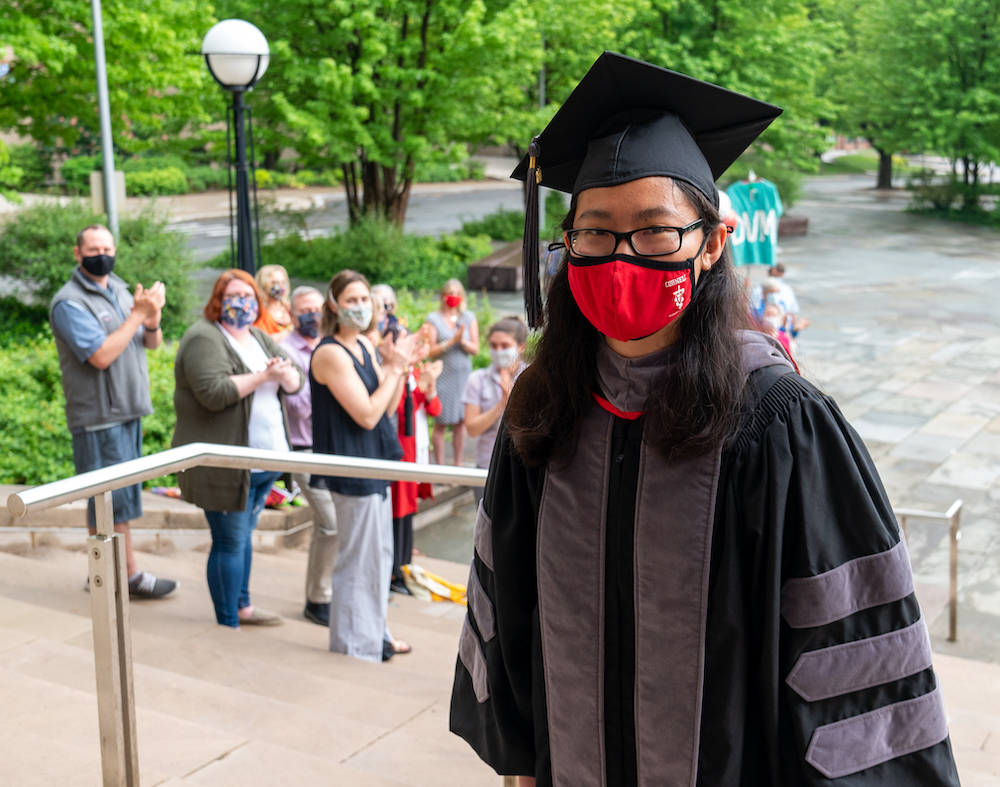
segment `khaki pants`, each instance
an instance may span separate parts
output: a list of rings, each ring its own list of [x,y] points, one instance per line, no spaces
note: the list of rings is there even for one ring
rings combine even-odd
[[[310,488],[309,483],[310,476],[303,474],[293,474],[293,479],[299,487],[310,506],[313,514],[313,526],[310,546],[305,589],[307,601],[316,604],[329,604],[332,599],[331,575],[338,555],[338,538],[336,510],[329,490],[320,488]]]

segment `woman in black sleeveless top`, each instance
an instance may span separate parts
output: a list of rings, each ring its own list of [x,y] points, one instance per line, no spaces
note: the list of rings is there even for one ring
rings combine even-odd
[[[382,346],[383,366],[379,364],[369,340],[363,336],[373,320],[369,282],[359,273],[345,269],[331,279],[323,309],[322,326],[324,337],[312,355],[310,377],[313,408],[313,452],[380,459],[399,460],[403,454],[388,415],[398,407],[408,369],[421,356],[416,334],[402,338],[395,345],[390,338]],[[339,551],[332,577],[332,602],[330,612],[330,650],[372,661],[388,660],[395,652],[408,652],[409,645],[392,639],[386,620],[393,556],[392,512],[388,481],[312,475],[310,486],[330,491],[337,514]]]

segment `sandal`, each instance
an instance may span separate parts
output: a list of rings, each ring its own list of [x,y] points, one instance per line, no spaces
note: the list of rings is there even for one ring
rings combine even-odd
[[[412,652],[412,646],[402,640],[394,639],[391,642],[392,649],[394,654],[407,654]]]

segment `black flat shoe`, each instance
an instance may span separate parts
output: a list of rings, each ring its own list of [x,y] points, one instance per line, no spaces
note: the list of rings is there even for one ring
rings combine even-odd
[[[412,595],[406,586],[401,580],[395,580],[390,583],[390,591],[403,595]]]
[[[303,614],[306,619],[321,626],[329,627],[330,607],[330,603],[322,604],[307,602]]]

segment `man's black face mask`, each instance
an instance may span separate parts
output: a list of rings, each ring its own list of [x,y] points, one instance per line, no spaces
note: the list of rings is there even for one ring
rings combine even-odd
[[[115,260],[115,256],[111,255],[102,254],[97,255],[82,257],[81,264],[86,271],[96,276],[104,276],[110,274],[114,268]]]

